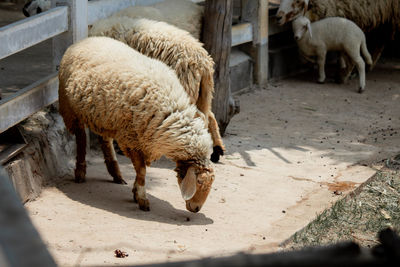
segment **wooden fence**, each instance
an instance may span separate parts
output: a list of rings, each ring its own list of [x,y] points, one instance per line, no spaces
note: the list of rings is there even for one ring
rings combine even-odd
[[[0,60],[11,55],[51,38],[53,39],[53,61],[54,73],[20,90],[15,94],[0,101],[0,134],[45,107],[58,100],[58,90],[57,67],[62,56],[68,46],[87,36],[88,26],[98,20],[109,16],[113,13],[129,6],[140,5],[150,5],[164,0],[97,0],[93,1],[81,0],[52,0],[53,8],[45,12],[5,26],[0,28]],[[260,84],[265,84],[267,75],[267,60],[260,58],[265,57],[267,40],[268,0],[241,0],[244,4],[251,3],[258,9],[255,15],[255,20],[232,26],[232,46],[249,43],[256,47],[253,59],[255,63],[255,80]]]
[[[54,73],[20,90],[15,94],[0,101],[0,134],[45,107],[57,101],[58,97],[58,91],[57,66],[63,54],[68,46],[83,38],[87,37],[88,26],[98,20],[109,16],[113,13],[129,6],[140,5],[150,5],[163,0],[100,0],[96,1],[78,0],[58,0],[53,2],[54,8],[40,14],[13,23],[0,28],[0,60],[37,44],[48,39],[53,38],[53,57]]]

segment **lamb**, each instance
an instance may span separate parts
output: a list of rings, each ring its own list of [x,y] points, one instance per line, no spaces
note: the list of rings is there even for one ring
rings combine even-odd
[[[116,183],[124,183],[116,159],[111,140],[116,140],[124,154],[131,159],[136,171],[136,178],[133,188],[134,199],[142,210],[149,211],[149,202],[146,197],[145,182],[146,166],[163,155],[175,161],[178,181],[187,209],[192,212],[198,212],[206,200],[214,179],[214,172],[208,159],[212,143],[211,139],[201,115],[195,106],[191,104],[189,98],[172,69],[161,62],[144,56],[123,43],[107,37],[89,37],[69,47],[62,58],[59,73],[59,110],[69,131],[76,136],[77,149],[75,182],[85,181],[86,166],[85,157],[86,143],[85,126],[98,135],[108,171]]]
[[[211,109],[212,99],[214,88],[213,78],[214,70],[214,63],[212,59],[201,43],[185,31],[163,22],[159,22],[146,19],[132,19],[128,17],[111,17],[95,23],[89,32],[89,36],[107,36],[123,42],[145,55],[163,62],[175,70],[181,83],[190,97],[191,103],[196,105],[199,110],[205,115],[214,145],[213,152],[210,159],[214,162],[218,162],[220,156],[224,154],[225,149],[214,114]]]
[[[377,62],[384,48],[385,43],[389,40],[394,38],[395,34],[400,30],[400,0],[360,0],[356,1],[352,0],[282,0],[276,16],[278,24],[282,25],[298,17],[303,15],[309,18],[312,22],[329,17],[343,17],[351,20],[361,28],[367,35],[368,44],[372,52],[373,66]],[[349,66],[347,73],[345,73],[343,81],[345,81],[353,67]]]
[[[371,65],[372,61],[371,57],[367,49],[365,36],[361,29],[356,24],[349,20],[338,17],[331,17],[320,20],[311,24],[310,20],[305,17],[297,17],[292,24],[294,36],[302,53],[308,58],[316,55],[319,71],[319,77],[318,82],[323,83],[325,80],[325,73],[324,69],[325,65],[325,59],[327,51],[342,51],[356,64],[359,74],[359,93],[362,93],[365,89],[365,64],[360,54],[360,49],[366,60],[367,64]]]

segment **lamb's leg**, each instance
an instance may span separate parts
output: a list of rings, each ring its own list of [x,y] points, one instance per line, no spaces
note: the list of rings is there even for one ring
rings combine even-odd
[[[358,48],[357,51],[348,51],[349,56],[353,61],[356,65],[359,75],[359,91],[357,92],[362,93],[365,89],[365,64],[360,54],[360,50]]]
[[[340,75],[340,79],[338,79],[339,83],[346,83],[349,79],[352,73],[354,68],[354,64],[351,59],[346,56],[344,56],[343,59],[345,63],[344,64],[346,65],[345,68],[341,68]]]
[[[80,183],[85,182],[86,168],[86,163],[85,159],[86,153],[86,134],[84,125],[77,122],[73,130],[76,138],[76,154],[77,152],[76,158],[75,179],[75,183]]]
[[[320,51],[318,52],[317,61],[319,74],[318,83],[324,83],[325,81],[326,76],[325,75],[325,65],[326,55],[326,51]]]
[[[132,162],[136,171],[136,177],[132,191],[134,200],[136,202],[139,204],[139,208],[144,211],[150,211],[149,202],[146,196],[145,184],[146,166],[142,155],[138,152],[130,150],[128,153],[129,153]]]
[[[225,148],[222,140],[217,122],[213,113],[209,111],[208,116],[208,128],[212,138],[213,142],[213,152],[211,155],[211,161],[214,162],[218,162],[220,158],[220,156],[224,155]]]
[[[109,173],[113,178],[113,182],[120,184],[127,184],[123,179],[121,175],[119,167],[113,146],[113,139],[109,138],[103,138],[102,136],[98,136],[99,142],[100,142],[104,157],[106,166]]]

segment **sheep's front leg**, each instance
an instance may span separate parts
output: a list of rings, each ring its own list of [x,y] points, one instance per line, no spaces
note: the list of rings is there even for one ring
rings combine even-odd
[[[318,70],[319,74],[318,83],[324,83],[325,81],[326,76],[325,75],[325,67],[326,51],[322,51],[322,50],[318,52],[317,58]]]
[[[113,139],[109,138],[103,138],[102,136],[98,136],[99,142],[100,142],[104,157],[106,166],[109,173],[113,178],[113,181],[118,184],[128,184],[123,180],[116,157],[113,145]]]
[[[129,151],[129,153],[130,157],[135,169],[136,173],[136,177],[132,191],[133,193],[133,197],[135,202],[139,204],[139,208],[144,211],[148,211],[150,210],[149,206],[149,202],[146,196],[145,184],[146,166],[142,154],[138,152],[134,151]]]
[[[362,93],[365,89],[365,64],[361,56],[359,51],[349,51],[349,55],[351,58],[355,63],[356,64],[359,75],[359,91],[357,92]]]
[[[354,68],[354,64],[352,60],[346,53],[342,52],[341,54],[340,65],[341,66],[339,79],[337,81],[340,83],[346,83],[349,79],[351,75]]]
[[[76,160],[75,177],[75,181],[76,183],[80,183],[85,182],[86,168],[86,163],[85,159],[86,153],[86,135],[84,125],[79,123],[75,123],[78,124],[74,127],[73,131],[75,135],[76,139]]]

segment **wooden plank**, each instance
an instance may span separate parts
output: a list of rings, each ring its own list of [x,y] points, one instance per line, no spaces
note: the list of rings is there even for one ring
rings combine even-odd
[[[253,27],[251,23],[241,23],[243,24],[239,24],[232,26],[232,38],[231,45],[232,47],[245,43],[254,41],[253,40]]]
[[[43,41],[64,32],[68,30],[68,11],[66,7],[58,7],[29,18],[24,19],[0,28],[0,59],[4,58]]]
[[[0,100],[0,133],[1,133],[30,116],[36,112],[58,100],[58,80],[57,73],[54,73],[46,77],[19,91],[11,97]]]
[[[203,42],[206,49],[214,60],[215,64],[214,82],[215,86],[215,90],[212,108],[220,128],[221,133],[223,134],[232,117],[238,110],[235,105],[235,101],[233,100],[230,88],[229,69],[229,62],[232,38],[231,30],[233,9],[233,4],[232,0],[207,0],[205,4],[203,31]]]
[[[0,251],[0,265],[5,267],[9,266],[13,267],[20,266],[42,266],[44,267],[57,266],[28,216],[20,200],[11,184],[10,179],[1,165],[0,168]]]
[[[119,1],[111,0],[102,0],[100,1],[89,1],[88,6],[88,25],[91,25],[96,22],[96,21],[110,16],[110,15],[130,6],[141,5],[150,5],[164,1],[162,0],[117,0]]]
[[[257,33],[259,33],[255,37],[254,42],[256,46],[256,53],[254,69],[255,74],[254,77],[257,84],[261,86],[266,86],[268,82],[268,77],[269,69],[268,63],[269,59],[268,42],[268,18],[269,14],[268,9],[268,0],[258,0],[258,12],[257,29],[258,27]]]

